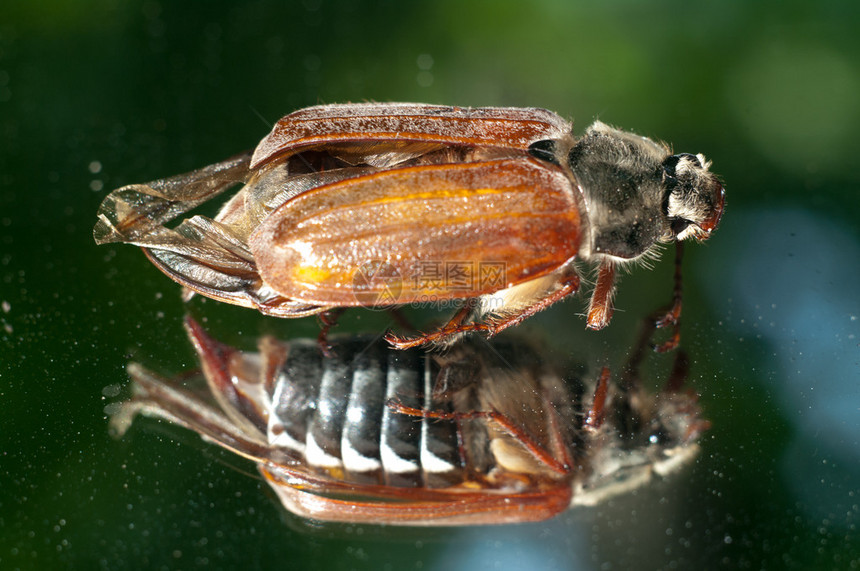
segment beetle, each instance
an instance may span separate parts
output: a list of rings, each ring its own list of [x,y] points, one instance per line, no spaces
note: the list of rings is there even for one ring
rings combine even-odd
[[[620,382],[611,383],[605,366],[597,378],[571,370],[563,376],[545,363],[545,356],[517,340],[459,340],[444,354],[415,349],[395,350],[378,338],[359,336],[332,339],[332,354],[326,357],[313,339],[296,339],[285,342],[266,337],[259,340],[259,352],[242,352],[214,340],[194,320],[186,319],[186,328],[201,361],[202,375],[170,381],[133,362],[128,368],[136,394],[112,411],[111,425],[115,435],[125,434],[137,414],[165,419],[199,433],[205,439],[253,461],[288,511],[312,520],[421,526],[495,524],[544,520],[576,505],[591,505],[679,469],[698,453],[697,438],[709,425],[701,416],[695,395],[683,390],[683,352],[677,353],[675,370],[662,393],[648,393],[638,378],[638,363],[631,363]],[[208,392],[196,385],[207,382]]]
[[[142,246],[153,263],[188,291],[281,317],[300,317],[343,307],[384,306],[464,300],[454,317],[440,329],[409,338],[391,334],[388,339],[397,347],[449,342],[468,330],[496,334],[579,290],[578,261],[596,265],[596,280],[587,313],[587,327],[600,330],[610,322],[617,267],[656,256],[660,244],[709,237],[724,211],[725,191],[703,155],[673,154],[666,145],[595,121],[579,139],[572,135],[572,125],[551,111],[533,108],[469,108],[403,103],[325,104],[303,109],[283,117],[253,151],[184,175],[119,188],[103,200],[93,234],[97,243],[124,242]],[[243,185],[212,219],[197,214],[170,230],[164,224],[237,184]],[[667,320],[677,321],[677,310]]]

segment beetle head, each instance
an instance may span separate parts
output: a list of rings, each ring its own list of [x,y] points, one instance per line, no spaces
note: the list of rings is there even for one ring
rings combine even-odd
[[[715,175],[709,171],[710,164],[702,154],[696,155],[684,153],[667,157],[663,162],[665,197],[664,207],[671,226],[672,238],[682,240],[691,237],[700,240],[706,239],[717,226],[724,208],[725,196],[723,187]]]

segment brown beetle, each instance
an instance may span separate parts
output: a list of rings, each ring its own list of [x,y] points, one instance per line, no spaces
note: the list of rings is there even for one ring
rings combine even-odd
[[[460,333],[477,330],[495,334],[579,290],[576,261],[597,262],[597,282],[591,297],[587,325],[596,330],[609,324],[617,266],[654,255],[657,245],[691,237],[704,240],[717,226],[724,208],[724,190],[702,155],[672,154],[663,144],[595,122],[579,140],[571,134],[571,125],[553,112],[530,108],[466,108],[390,103],[327,105],[299,110],[281,119],[253,152],[180,176],[117,189],[103,201],[94,233],[97,243],[126,242],[144,247],[151,260],[166,274],[193,292],[278,316],[299,317],[339,307],[395,305],[466,300],[455,316],[442,329],[410,339],[390,337],[397,347],[452,340]],[[169,230],[163,224],[236,184],[244,184],[213,219],[195,215]]]
[[[672,378],[660,394],[648,393],[638,378],[638,361],[645,351],[636,351],[620,383],[610,383],[607,368],[596,378],[571,371],[563,377],[546,365],[544,356],[518,342],[461,339],[444,355],[411,349],[398,351],[371,337],[348,337],[332,340],[332,356],[323,356],[315,340],[300,339],[284,342],[262,338],[259,353],[244,353],[213,340],[191,319],[185,323],[200,359],[208,391],[199,385],[201,375],[169,381],[132,362],[127,370],[134,381],[135,396],[111,412],[114,433],[122,435],[138,413],[161,418],[198,432],[204,439],[252,460],[289,512],[315,520],[404,525],[456,525],[512,523],[547,519],[575,505],[590,505],[675,471],[696,455],[698,436],[707,428],[693,394],[680,389],[685,376],[683,352],[678,352]]]

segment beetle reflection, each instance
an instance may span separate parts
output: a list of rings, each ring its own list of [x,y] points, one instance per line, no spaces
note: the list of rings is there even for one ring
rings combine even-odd
[[[259,352],[242,352],[213,340],[194,320],[186,319],[186,328],[200,359],[202,375],[180,382],[163,378],[133,362],[128,366],[136,394],[111,417],[116,434],[124,434],[137,414],[163,418],[199,433],[204,438],[253,461],[289,511],[312,520],[405,525],[455,525],[511,523],[547,519],[575,505],[590,505],[674,471],[696,456],[698,436],[707,428],[693,394],[681,388],[685,376],[683,351],[676,354],[676,366],[663,391],[653,395],[644,389],[637,375],[644,344],[640,345],[618,381],[611,381],[608,368],[595,376],[559,372],[547,366],[541,355],[523,342],[462,340],[444,354],[392,349],[379,339],[359,336],[331,339],[331,355],[325,356],[315,340],[301,339],[282,342],[266,336],[259,341]],[[194,385],[206,382],[208,391]]]

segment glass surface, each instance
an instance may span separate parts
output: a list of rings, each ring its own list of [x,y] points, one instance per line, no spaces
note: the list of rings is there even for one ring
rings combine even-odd
[[[299,3],[37,2],[6,0],[0,7],[0,566],[4,569],[245,567],[391,569],[853,568],[860,565],[860,351],[860,220],[856,133],[860,122],[860,59],[857,3],[754,3],[608,2],[582,7],[569,2],[356,2],[308,0]],[[674,143],[676,150],[706,154],[727,185],[727,211],[709,243],[687,247],[683,343],[693,359],[691,382],[712,425],[696,463],[672,477],[593,508],[578,508],[543,524],[432,530],[320,525],[286,515],[251,464],[204,443],[194,434],[154,421],[138,422],[121,441],[109,437],[104,407],[129,394],[124,366],[132,359],[168,376],[196,366],[180,320],[189,311],[226,342],[250,350],[259,335],[316,336],[316,319],[280,320],[205,300],[182,303],[178,289],[131,246],[95,246],[91,234],[98,205],[110,189],[197,169],[252,147],[282,114],[311,104],[365,100],[546,107],[574,120],[578,133],[594,118]],[[622,362],[640,316],[669,300],[673,257],[665,254],[652,272],[638,267],[622,277],[613,324],[600,334],[583,331],[584,295],[557,305],[519,327],[516,334],[545,341],[551,357],[576,359],[592,368]],[[380,331],[389,321],[378,311],[349,313],[339,331]],[[660,359],[649,378],[660,384]]]

